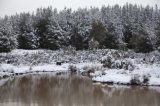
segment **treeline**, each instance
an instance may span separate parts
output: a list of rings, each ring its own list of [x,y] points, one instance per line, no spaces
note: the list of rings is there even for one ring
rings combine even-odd
[[[81,9],[74,11],[71,9],[66,8],[58,12],[57,9],[52,9],[52,7],[44,8],[38,8],[36,12],[31,14],[32,13],[24,13],[18,14],[11,16],[6,16],[0,19],[0,52],[7,52],[13,49],[48,49],[55,50],[69,46],[75,47],[77,51],[78,50],[90,49],[89,48],[90,41],[98,42],[98,48],[103,49],[107,48],[114,49],[120,49],[124,50],[131,49],[135,50],[137,52],[149,52],[155,50],[160,49],[160,11],[157,6],[153,7],[147,6],[145,7],[137,5],[127,4],[122,7],[118,5],[103,7],[100,10],[99,8]]]

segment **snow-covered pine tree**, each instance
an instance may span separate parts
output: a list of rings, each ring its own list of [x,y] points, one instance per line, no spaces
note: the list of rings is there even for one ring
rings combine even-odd
[[[21,49],[37,49],[39,46],[39,41],[38,43],[39,39],[37,35],[36,36],[35,29],[33,27],[33,20],[32,16],[28,13],[27,14],[25,13],[21,14],[20,15],[20,16],[18,24],[18,34],[17,32],[18,36],[17,38],[18,42],[18,48]]]
[[[16,48],[16,44],[17,44],[16,38],[12,32],[13,32],[12,23],[10,21],[9,17],[6,16],[4,19],[0,20],[0,52],[7,52],[11,51],[11,50]]]
[[[137,52],[141,52],[145,53],[149,52],[153,50],[153,45],[152,45],[147,33],[144,28],[143,25],[138,25],[134,28],[136,29],[133,29],[132,36],[132,38],[131,38],[129,43],[132,48],[133,49]]]
[[[111,49],[118,49],[119,47],[118,48],[119,43],[117,39],[117,33],[116,33],[114,24],[111,22],[109,23],[108,23],[107,27],[108,25],[107,30],[107,31],[104,43],[105,47]]]
[[[65,8],[65,9],[61,11],[56,19],[57,19],[57,23],[59,32],[59,39],[61,47],[67,46],[71,45],[70,42],[71,37],[72,29],[74,23],[73,12],[72,14],[72,9],[69,9]]]
[[[27,49],[34,49],[38,48],[49,49],[57,49],[71,45],[77,49],[77,50],[82,49],[87,49],[89,45],[89,41],[91,40],[90,33],[92,28],[92,24],[94,20],[99,21],[107,31],[104,42],[106,43],[99,45],[105,45],[105,48],[112,48],[116,49],[121,48],[136,49],[131,42],[135,36],[135,38],[138,37],[145,44],[143,45],[150,44],[155,50],[159,44],[156,42],[159,42],[158,37],[157,39],[158,33],[157,28],[159,27],[158,23],[160,22],[160,11],[156,5],[155,8],[147,6],[145,7],[138,5],[127,4],[122,7],[118,5],[112,6],[103,6],[101,9],[93,7],[89,9],[83,8],[85,9],[79,9],[75,11],[66,8],[58,12],[55,8],[53,11],[51,7],[45,8],[38,8],[36,14],[25,13],[19,15],[17,14],[10,17],[5,18],[6,22],[0,22],[4,28],[11,32],[7,35],[11,35],[11,39],[14,40],[16,46],[16,39],[18,38],[19,44],[18,48]],[[1,36],[6,34],[2,34],[7,31],[1,31],[1,32]],[[100,43],[104,41],[99,40]],[[99,30],[97,33],[101,33]],[[5,19],[0,19],[1,21]],[[140,30],[138,29],[140,25]],[[139,35],[144,35],[142,37]],[[150,42],[146,44],[145,42]],[[141,47],[141,51],[143,51]]]
[[[49,8],[38,8],[36,12],[36,14],[34,18],[34,23],[33,25],[35,29],[36,33],[37,37],[38,35],[39,41],[39,47],[43,49],[53,49],[53,47],[49,44],[52,43],[51,39],[50,39],[52,35],[51,36],[48,32],[48,27],[50,24],[50,20],[53,14],[52,9],[52,7],[47,7]]]
[[[73,12],[73,17],[74,15],[73,20],[74,24],[73,25],[71,35],[71,39],[70,41],[72,46],[74,46],[77,50],[88,49],[89,39],[89,32],[91,25],[90,27],[91,23],[90,25],[91,21],[91,18],[89,14],[89,11],[86,9],[78,9],[78,11]]]
[[[158,23],[158,24],[155,30],[156,30],[156,36],[157,40],[156,43],[156,47],[159,51],[160,49],[160,23]]]
[[[109,17],[111,24],[112,22],[115,29],[116,37],[118,42],[117,42],[119,47],[117,48],[122,49],[124,49],[125,46],[123,40],[124,37],[123,32],[122,18],[122,14],[121,7],[118,5],[113,6],[111,9],[111,13],[112,11],[110,18]]]
[[[92,24],[92,30],[91,28],[90,33],[91,39],[95,40],[93,41],[98,41],[99,45],[99,48],[104,48],[106,37],[107,30],[106,30],[104,25],[99,21],[93,21]]]

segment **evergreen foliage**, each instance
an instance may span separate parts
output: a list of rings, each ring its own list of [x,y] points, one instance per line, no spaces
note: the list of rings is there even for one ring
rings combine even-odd
[[[74,47],[78,50],[89,49],[89,42],[93,40],[95,42],[100,46],[97,48],[126,49],[132,49],[138,52],[149,52],[156,49],[160,48],[160,11],[157,6],[153,7],[148,6],[144,7],[130,4],[127,4],[122,7],[118,5],[112,6],[106,6],[108,7],[103,6],[101,9],[97,8],[83,9],[79,9],[75,11],[66,8],[58,12],[57,9],[52,9],[52,7],[44,8],[38,8],[36,12],[32,14],[28,13],[23,13],[11,16],[7,16],[3,18],[0,18],[0,52],[7,52],[13,49],[48,49],[55,50],[66,47],[70,46]]]
[[[92,30],[91,28],[90,33],[91,39],[92,37],[94,41],[98,41],[100,47],[98,48],[102,48],[103,47],[105,43],[104,43],[106,39],[106,34],[107,32],[104,25],[100,22],[93,21],[92,26]]]

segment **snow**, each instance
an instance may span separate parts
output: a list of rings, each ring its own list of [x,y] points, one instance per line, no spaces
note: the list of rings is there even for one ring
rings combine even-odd
[[[108,69],[104,72],[107,74],[100,76],[94,77],[93,80],[99,82],[112,82],[118,84],[130,84],[131,82],[132,76],[137,75],[141,76],[140,77],[139,79],[142,84],[143,82],[143,77],[147,75],[149,76],[149,81],[147,85],[157,86],[160,85],[160,67],[155,65],[146,65],[142,64],[144,65],[136,65],[140,67],[139,68],[132,71],[125,70],[121,69]]]
[[[109,82],[118,83],[125,84],[129,83],[131,78],[129,78],[131,77],[126,75],[120,74],[108,74],[110,75],[106,75],[99,77],[93,78],[94,81],[103,82]]]
[[[73,64],[71,65],[76,66],[76,68],[80,69],[78,70],[82,72],[86,70],[84,69],[91,69],[89,68],[97,69],[98,72],[98,68],[99,69],[103,66],[101,65],[103,64],[99,63],[91,62],[93,63],[86,62],[82,63]]]
[[[11,51],[11,55],[20,55],[31,54],[29,55],[41,52],[45,51],[43,50],[24,50],[20,49],[16,49]]]
[[[7,72],[18,73],[34,72],[38,71],[41,72],[58,72],[62,71],[64,72],[68,71],[69,67],[70,66],[72,65],[79,69],[79,71],[82,71],[83,73],[85,67],[86,68],[91,68],[100,67],[103,65],[99,63],[100,64],[92,63],[87,63],[71,64],[65,63],[61,65],[52,64],[50,65],[45,64],[47,65],[32,66],[16,66],[9,64],[1,64],[0,66],[0,70]]]
[[[54,65],[56,64],[51,65],[47,65],[35,66],[16,66],[9,64],[1,64],[0,68],[2,69],[0,70],[6,70],[4,71],[11,72],[12,71],[14,73],[24,73],[29,72],[42,71],[43,73],[43,71],[47,72],[52,71],[52,72],[57,71],[67,71],[68,70],[68,66],[70,65],[66,64],[61,65],[63,66]]]
[[[160,78],[151,77],[149,81],[149,85],[157,86],[160,85]]]
[[[143,60],[143,54],[134,54],[133,52],[135,58],[130,58],[132,55],[128,57],[123,59],[122,56],[123,58],[124,53],[120,53],[120,58],[115,57],[115,50],[98,50],[94,52],[82,51],[77,51],[74,53],[63,53],[63,51],[56,51],[36,50],[14,50],[9,53],[4,55],[5,54],[0,54],[1,58],[0,60],[4,60],[0,62],[0,78],[6,78],[6,76],[18,75],[30,73],[45,72],[53,72],[55,73],[64,72],[66,73],[70,71],[70,67],[73,66],[77,71],[83,75],[84,73],[82,72],[86,72],[89,77],[91,77],[94,82],[98,82],[118,84],[126,85],[127,84],[131,84],[131,80],[133,80],[133,78],[137,78],[137,79],[140,83],[137,84],[141,85],[160,86],[160,66],[159,62],[155,63],[151,63],[147,61],[147,62]],[[115,67],[108,68],[110,67],[104,67],[104,64],[100,62],[103,60],[104,62],[107,57],[111,57],[112,61],[113,60],[112,64],[116,65],[115,66]],[[125,63],[131,63],[134,67],[133,71],[128,69],[121,67],[123,68],[117,68],[117,65],[118,65],[122,66],[121,62],[126,65]],[[4,61],[14,59],[15,56],[17,60],[12,62],[14,63],[7,63]],[[62,64],[61,65],[57,65],[55,61],[62,62]],[[38,63],[36,64],[28,64],[33,62],[33,60]],[[147,83],[143,81],[148,80]],[[36,59],[32,57],[35,56],[37,60]],[[153,57],[147,57],[149,59]],[[18,62],[21,64],[16,64]]]
[[[108,82],[118,84],[130,84],[131,79],[133,75],[138,75],[140,76],[140,80],[142,83],[143,79],[142,79],[144,75],[149,75],[151,76],[149,80],[148,85],[152,85],[155,86],[160,85],[160,74],[159,67],[153,66],[142,65],[140,69],[136,69],[132,71],[130,71],[122,69],[107,69],[104,71],[105,75],[102,75],[101,68],[102,68],[102,64],[98,63],[82,63],[72,64],[64,63],[66,64],[58,65],[54,64],[48,65],[32,66],[16,66],[9,64],[1,64],[0,67],[1,70],[6,71],[2,73],[2,72],[0,73],[1,75],[2,76],[6,74],[13,73],[21,73],[34,72],[38,71],[39,72],[67,72],[69,68],[69,66],[73,65],[74,66],[80,71],[82,72],[89,68],[99,69],[100,70],[97,70],[93,73],[90,74],[93,76],[92,80],[98,82]]]

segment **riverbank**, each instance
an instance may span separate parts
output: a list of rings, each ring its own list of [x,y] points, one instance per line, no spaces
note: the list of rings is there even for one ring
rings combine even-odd
[[[30,73],[49,72],[53,72],[59,75],[60,74],[64,73],[77,74],[90,77],[94,82],[117,84],[130,85],[134,84],[135,85],[143,85],[156,86],[160,86],[160,52],[156,51],[155,51],[151,53],[144,54],[140,53],[136,53],[132,51],[124,51],[112,50],[104,49],[106,50],[86,51],[77,51],[71,50],[65,51],[61,50],[57,51],[45,50],[14,50],[9,53],[0,53],[0,78],[2,79],[8,77],[13,77],[19,75],[27,74]]]

